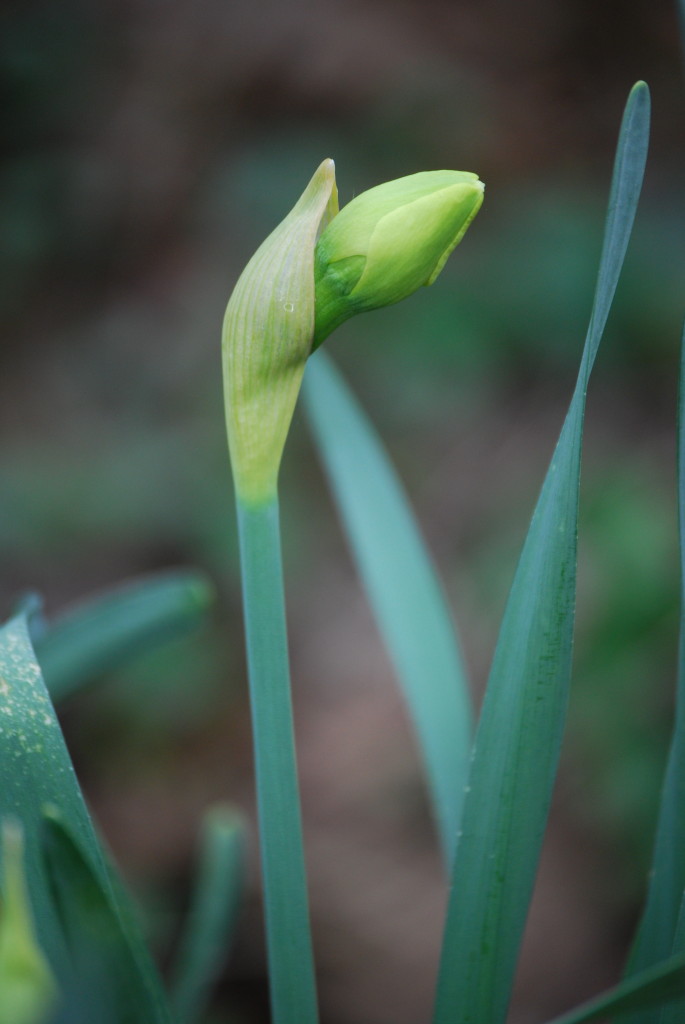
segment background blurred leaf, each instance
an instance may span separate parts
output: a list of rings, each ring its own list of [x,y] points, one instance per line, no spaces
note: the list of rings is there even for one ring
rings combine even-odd
[[[199,863],[197,868],[192,903],[178,952],[172,987],[172,998],[179,1020],[186,1024],[191,1024],[200,1019],[209,1001],[211,987],[230,956],[239,909],[244,895],[246,864],[246,825],[244,819],[230,807],[216,806],[208,812],[203,823]]]
[[[170,1021],[172,1016],[159,1006],[155,1009],[156,995],[139,948],[134,945],[112,896],[73,834],[54,809],[47,807],[44,815],[42,852],[47,878],[69,951],[70,971],[64,982],[64,1007],[58,1011],[58,1022],[63,1015],[70,1024],[83,1020],[102,1022],[141,1024],[151,1019]]]
[[[472,712],[466,675],[445,596],[400,483],[369,420],[326,355],[318,351],[307,368],[303,393],[313,430],[354,557],[403,690],[424,760],[446,864],[451,864],[460,817],[471,740]]]
[[[680,639],[674,727],[662,793],[645,909],[640,922],[626,973],[629,977],[663,960],[669,955],[681,952],[683,947],[675,942],[679,915],[685,884],[685,820],[682,815],[685,798],[685,331],[681,346],[678,440],[678,516],[680,547],[681,604],[680,613]],[[650,1024],[654,1015],[636,1014],[633,1024]]]
[[[84,601],[48,624],[36,639],[35,646],[44,677],[53,701],[59,701],[91,683],[107,672],[114,671],[131,659],[192,629],[202,621],[214,597],[213,588],[206,577],[193,571],[167,573],[125,584]]]
[[[640,1009],[650,1015],[644,1019],[655,1021],[659,1015],[659,1008],[665,1003],[674,1001],[685,995],[685,954],[680,954],[639,973],[584,1005],[554,1020],[549,1024],[581,1024],[610,1017],[624,1020],[627,1013]]]
[[[2,843],[2,902],[0,906],[0,1008],[5,1019],[16,1024],[45,1024],[57,1000],[57,988],[54,977],[35,935],[31,899],[26,884],[23,860],[24,845],[22,828],[15,818],[4,818],[1,823]]]

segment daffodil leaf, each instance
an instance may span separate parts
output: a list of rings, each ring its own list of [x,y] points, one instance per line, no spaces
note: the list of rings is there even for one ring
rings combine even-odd
[[[171,1021],[167,1008],[161,1005],[158,984],[152,972],[146,969],[147,955],[139,941],[132,941],[130,917],[121,913],[114,896],[114,888],[107,884],[82,845],[54,806],[44,810],[42,841],[42,861],[69,954],[69,971],[63,983],[63,1003],[70,1022],[81,1013],[87,1012],[91,1021],[109,1020],[129,1024],[143,1024],[149,1020]]]
[[[38,942],[64,991],[69,988],[74,966],[61,910],[56,904],[51,880],[47,875],[43,853],[45,813],[58,817],[78,845],[92,883],[112,914],[120,919],[122,932],[131,951],[132,988],[137,992],[137,1002],[118,1018],[130,1024],[169,1024],[170,1016],[161,984],[130,911],[110,876],[110,871],[87,810],[37,661],[31,645],[25,618],[21,615],[0,628],[0,819],[15,818],[21,825],[25,840],[25,870]],[[75,890],[71,896],[76,903],[82,895]]]
[[[460,818],[471,740],[472,712],[466,674],[445,596],[402,487],[374,429],[329,358],[319,351],[309,363],[303,390],[305,406],[355,560],[399,680],[414,724],[423,756],[446,864],[450,865]]]
[[[213,587],[205,576],[191,571],[164,572],[130,582],[89,598],[69,609],[53,621],[41,622],[41,628],[34,641],[35,649],[52,700],[56,702],[91,684],[107,673],[115,671],[135,657],[196,627],[205,617],[214,597]]]
[[[645,1012],[644,1020],[653,1023],[660,1018],[659,1010],[681,1000],[685,995],[685,953],[680,953],[641,972],[581,1006],[555,1019],[549,1024],[588,1024],[593,1021],[605,1020],[609,1017],[625,1021],[628,1014],[638,1010]],[[683,1020],[682,1015],[672,1019],[675,1023]]]
[[[500,1024],[505,1020],[523,929],[525,924],[557,768],[570,685],[576,578],[576,541],[582,433],[587,384],[618,281],[637,206],[646,159],[649,121],[649,93],[644,83],[637,84],[629,95],[619,140],[594,302],[576,388],[528,531],[503,618],[477,732],[454,865],[437,992],[434,1024]]]
[[[685,889],[685,819],[683,815],[685,796],[685,331],[682,340],[679,398],[678,479],[678,515],[680,542],[681,607],[680,616],[680,642],[675,721],[661,799],[646,904],[627,966],[626,977],[631,976],[685,949],[685,936],[682,926],[678,932],[678,921],[682,895]],[[655,1017],[651,1011],[632,1015],[629,1024],[661,1024],[662,1016]]]
[[[221,970],[227,963],[244,892],[246,864],[246,823],[231,807],[215,806],[206,814],[202,829],[200,856],[191,909],[178,954],[172,987],[173,1001],[179,1019],[185,1024],[193,1024],[201,1018],[209,998],[212,986]]]

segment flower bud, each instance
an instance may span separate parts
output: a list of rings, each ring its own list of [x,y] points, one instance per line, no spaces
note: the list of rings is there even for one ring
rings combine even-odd
[[[23,866],[23,833],[19,823],[5,819],[2,826],[3,861],[2,907],[0,915],[0,1019],[17,1024],[43,1024],[49,1017],[56,998],[57,989],[52,973],[35,937]]]
[[[315,348],[338,326],[352,315],[395,303],[436,279],[451,252],[461,239],[482,203],[484,185],[474,173],[442,170],[416,173],[375,187],[361,194],[344,207],[322,233],[315,250]]]
[[[224,322],[222,344],[227,428],[235,486],[242,501],[258,503],[275,494],[279,465],[314,334],[314,249],[320,229],[338,211],[333,160],[325,160],[315,173],[297,204],[254,254],[238,281],[227,306]]]

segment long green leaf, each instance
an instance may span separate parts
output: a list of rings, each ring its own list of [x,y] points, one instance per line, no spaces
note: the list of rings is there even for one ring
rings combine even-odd
[[[613,298],[633,222],[646,159],[649,117],[649,93],[641,82],[630,93],[620,134],[595,298],[576,389],[534,513],[505,610],[475,742],[460,838],[457,846],[439,976],[435,1018],[437,1024],[497,1024],[505,1018],[523,929],[528,911],[557,765],[569,691],[575,597],[577,516],[583,415],[588,379]]]
[[[125,584],[80,603],[45,628],[36,639],[35,648],[52,700],[58,701],[96,680],[106,672],[114,671],[130,659],[193,628],[204,618],[213,598],[213,589],[207,578],[197,572],[184,571],[162,573]]]
[[[682,897],[672,945],[672,956],[685,956],[685,892]],[[661,1011],[661,1015],[659,1019],[659,1024],[681,1024],[685,1018],[685,985],[682,994],[683,998],[671,1003]]]
[[[193,1024],[200,1019],[208,1003],[212,985],[228,958],[245,884],[245,857],[246,829],[244,819],[230,807],[218,806],[210,810],[203,824],[200,858],[192,906],[178,956],[172,992],[178,1018],[185,1024]]]
[[[628,961],[625,974],[628,978],[668,956],[685,950],[685,918],[681,905],[682,894],[685,889],[685,820],[681,809],[685,806],[685,328],[681,340],[678,409],[677,497],[680,556],[680,602],[679,647],[674,728],[664,780],[645,907]],[[628,1024],[672,1024],[683,1007],[672,1007],[655,1018],[645,1013],[634,1013]],[[678,16],[685,54],[685,0],[678,0]]]
[[[611,1016],[624,1020],[626,1014],[637,1009],[643,1010],[647,1015],[644,1020],[655,1022],[660,1007],[676,1000],[680,1001],[685,994],[685,952],[643,971],[585,1004],[555,1019],[549,1024],[584,1024]],[[682,1015],[673,1019],[674,1023],[683,1021]]]
[[[404,692],[422,750],[446,862],[451,865],[460,817],[471,742],[472,713],[465,672],[444,594],[399,481],[372,426],[329,359],[318,351],[307,368],[303,392],[309,418],[356,561]]]
[[[111,881],[108,867],[83,800],[60,729],[31,646],[25,619],[19,616],[0,628],[0,819],[13,815],[21,824],[25,838],[25,866],[38,940],[59,980],[67,983],[71,973],[70,955],[41,854],[45,807],[53,808],[78,843],[105,900],[120,918],[136,973],[131,982],[137,994],[135,1005],[128,1005],[120,1018],[130,1024],[168,1024],[171,1018],[159,979],[139,934],[132,926],[126,908],[121,909]]]
[[[681,600],[680,621],[680,638],[674,727],[661,800],[646,904],[626,972],[629,977],[685,948],[674,944],[678,915],[685,884],[685,767],[685,331],[681,348],[677,471],[678,479],[678,518],[680,549]],[[655,1024],[654,1015],[635,1014],[630,1024]]]

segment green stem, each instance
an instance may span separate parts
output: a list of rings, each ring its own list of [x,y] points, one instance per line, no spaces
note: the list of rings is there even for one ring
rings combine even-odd
[[[293,727],[280,538],[278,500],[276,496],[254,504],[238,500],[238,511],[244,604],[256,772],[260,839],[273,1024],[315,1024],[318,1018],[313,956],[310,931]]]

